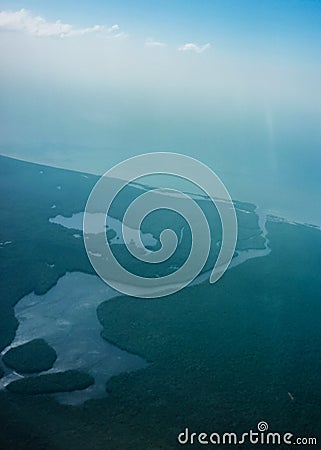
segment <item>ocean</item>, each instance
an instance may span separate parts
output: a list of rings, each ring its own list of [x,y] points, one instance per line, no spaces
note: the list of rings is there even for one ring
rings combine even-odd
[[[221,177],[233,199],[252,202],[266,212],[300,222],[321,225],[321,217],[319,204],[321,155],[321,136],[320,117],[314,104],[296,106],[293,98],[287,106],[258,102],[246,98],[217,99],[197,102],[195,98],[174,96],[169,92],[162,97],[158,94],[151,93],[105,90],[99,94],[93,87],[90,91],[82,92],[69,86],[68,90],[56,87],[48,91],[45,84],[25,90],[23,85],[9,86],[2,99],[3,120],[0,141],[0,150],[2,154],[29,161],[101,175],[114,165],[127,158],[143,153],[159,151],[180,153],[194,157],[206,164]]]

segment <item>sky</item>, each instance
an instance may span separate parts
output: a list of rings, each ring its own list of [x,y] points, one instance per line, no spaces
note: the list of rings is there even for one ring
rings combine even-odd
[[[320,188],[321,138],[321,0],[256,0],[87,1],[0,1],[0,56],[1,60],[0,131],[0,151],[4,154],[47,164],[102,174],[116,163],[136,154],[152,151],[176,151],[196,157],[211,166],[231,188],[234,198],[256,201],[275,210],[289,208],[289,195],[294,193],[306,215],[311,215]]]

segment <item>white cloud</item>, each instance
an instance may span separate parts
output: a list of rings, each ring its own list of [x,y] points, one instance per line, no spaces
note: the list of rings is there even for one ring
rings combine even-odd
[[[167,45],[163,42],[157,41],[151,38],[147,38],[145,42],[145,46],[150,47],[164,47]]]
[[[111,27],[107,27],[103,25],[96,25],[86,28],[77,28],[70,24],[61,22],[60,20],[53,22],[49,22],[42,17],[33,15],[31,12],[24,9],[17,11],[0,11],[0,29],[14,31],[22,32],[37,36],[46,37],[52,36],[59,37],[66,37],[89,34],[95,34],[99,33],[114,37],[123,37],[126,35],[119,31],[119,26],[115,24]]]
[[[201,46],[196,45],[198,44],[192,43],[186,43],[178,48],[179,51],[183,51],[184,52],[188,51],[192,51],[199,54],[203,53],[205,51],[211,47],[210,43],[207,43]]]

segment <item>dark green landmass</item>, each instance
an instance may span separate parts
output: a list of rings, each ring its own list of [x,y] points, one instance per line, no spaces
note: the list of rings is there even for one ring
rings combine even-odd
[[[35,339],[29,342],[11,349],[3,356],[3,362],[9,367],[20,373],[35,373],[48,370],[52,367],[57,357],[56,351],[42,339]]]
[[[237,247],[236,247],[238,251],[253,249],[258,250],[262,250],[266,248],[266,243],[264,238],[260,233],[256,233],[251,236],[250,237],[245,239],[239,238],[237,243]]]
[[[119,346],[144,356],[150,363],[146,369],[117,376],[107,383],[108,397],[93,400],[78,408],[61,405],[48,396],[16,395],[8,390],[0,391],[0,449],[37,449],[99,450],[107,448],[121,450],[137,449],[170,450],[181,448],[176,435],[187,427],[196,432],[247,432],[263,420],[269,423],[269,431],[290,432],[297,436],[320,436],[321,308],[321,233],[317,229],[270,221],[267,225],[271,253],[263,258],[252,259],[228,271],[217,284],[211,285],[207,282],[162,299],[146,300],[123,297],[104,303],[98,310],[104,337]],[[12,307],[21,297],[34,290],[39,293],[45,292],[67,271],[92,272],[80,239],[73,238],[73,231],[48,222],[48,218],[58,214],[68,215],[82,210],[94,178],[81,178],[80,174],[0,159],[2,196],[0,222],[1,241],[12,240],[12,244],[3,247],[1,260],[0,349],[13,338],[16,324]],[[258,218],[254,206],[239,203],[238,207],[252,213],[238,212],[241,233],[239,242],[256,238]],[[50,176],[41,179],[40,169]],[[59,192],[55,187],[58,183],[63,187]],[[52,270],[46,262],[56,264]],[[53,213],[51,206],[54,202],[57,206]]]
[[[24,296],[33,291],[39,295],[46,293],[67,272],[79,271],[94,274],[93,269],[88,259],[82,239],[75,239],[74,230],[49,222],[49,218],[59,215],[68,217],[77,212],[84,211],[88,196],[99,177],[87,173],[85,178],[81,173],[34,164],[0,156],[0,185],[2,194],[0,198],[0,242],[13,241],[8,245],[1,246],[0,271],[0,348],[0,352],[12,342],[18,324],[14,315],[14,305]],[[258,220],[254,205],[235,201],[239,226],[239,240],[236,248],[262,248],[262,237],[258,236],[259,242],[255,241],[251,242],[248,237],[259,233]],[[199,204],[208,218],[211,229],[218,229],[213,238],[208,263],[204,266],[204,271],[211,268],[219,250],[220,232],[220,223],[217,211],[210,201],[200,200]],[[152,264],[138,263],[135,258],[128,259],[129,253],[124,245],[114,245],[114,252],[118,260],[135,273],[142,273],[146,276],[152,276],[155,272]],[[109,212],[112,217],[121,219],[131,201],[141,194],[141,190],[132,187],[121,192],[118,201],[113,203]],[[152,232],[157,240],[161,232],[170,223],[171,211],[167,217],[157,212],[146,217],[142,224],[142,232]],[[171,271],[170,266],[180,266],[186,259],[189,252],[190,234],[186,228],[187,238],[184,247],[166,263],[157,265],[158,274],[165,274]],[[174,226],[178,234],[184,224],[184,219],[176,215]],[[107,230],[108,240],[115,236],[114,230]],[[248,240],[244,245],[243,237]],[[111,180],[112,184],[118,180]]]
[[[33,291],[37,294],[44,294],[49,289],[56,284],[57,280],[67,272],[79,270],[89,274],[94,272],[88,260],[82,240],[73,238],[74,231],[48,222],[49,218],[59,214],[69,216],[75,211],[80,211],[84,209],[89,192],[97,180],[93,175],[83,179],[81,174],[66,170],[59,170],[44,166],[24,162],[0,156],[0,183],[1,187],[0,208],[0,242],[12,241],[12,243],[1,248],[0,269],[0,351],[4,349],[14,338],[17,322],[14,316],[13,306],[25,295]],[[61,191],[56,187],[61,186]],[[51,209],[54,204],[56,209]],[[54,267],[49,266],[54,263]]]
[[[28,377],[11,382],[11,383],[5,387],[11,392],[22,394],[45,394],[63,392],[69,392],[77,390],[82,390],[94,384],[94,378],[88,374],[77,370],[69,370],[67,371],[41,375],[34,377]]]
[[[321,403],[318,386],[321,367],[321,307],[320,303],[321,293],[321,231],[293,225],[269,222],[267,226],[273,252],[263,258],[253,259],[228,271],[218,284],[212,285],[206,282],[168,297],[151,301],[126,297],[114,299],[99,305],[98,316],[104,328],[103,337],[128,351],[140,354],[153,363],[145,370],[116,377],[106,385],[114,408],[117,402],[131,404],[130,422],[138,428],[138,422],[142,421],[142,435],[150,430],[162,430],[158,436],[166,448],[176,448],[175,435],[187,425],[193,430],[221,430],[232,429],[239,433],[254,426],[263,417],[275,428],[283,430],[290,429],[299,435],[301,429],[316,436],[320,422],[318,410]],[[134,410],[140,411],[136,422],[133,418]],[[165,430],[166,437],[159,435]],[[146,446],[149,441],[142,439]]]
[[[38,396],[8,397],[0,391],[0,421],[6,424],[0,436],[5,443],[12,442],[11,448],[22,448],[26,440],[34,442],[33,449],[52,448],[75,450],[114,448],[118,450],[139,449],[161,449],[172,450],[181,448],[175,437],[187,426],[192,430],[224,432],[230,430],[242,433],[255,428],[260,419],[267,421],[271,430],[301,435],[318,436],[320,427],[320,409],[321,333],[320,320],[321,276],[319,268],[321,264],[321,234],[319,230],[282,223],[269,222],[267,226],[272,252],[264,258],[253,259],[232,269],[216,284],[204,283],[163,299],[145,300],[123,297],[104,303],[99,309],[99,317],[104,327],[104,337],[129,350],[144,355],[151,363],[146,369],[114,377],[107,385],[109,397],[89,402],[82,408],[70,408]],[[19,424],[20,437],[16,432],[11,423]]]

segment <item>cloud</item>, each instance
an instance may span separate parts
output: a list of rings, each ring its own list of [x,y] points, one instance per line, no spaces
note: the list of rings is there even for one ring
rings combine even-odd
[[[198,44],[192,43],[186,43],[178,48],[178,50],[183,52],[192,51],[196,53],[200,54],[204,52],[211,47],[211,43],[207,43],[201,46],[196,45]]]
[[[155,39],[149,38],[145,40],[145,46],[150,47],[164,47],[167,45],[163,42],[157,41],[153,40]]]
[[[85,28],[77,28],[73,25],[61,22],[60,19],[54,22],[50,22],[40,16],[33,15],[30,11],[23,9],[16,11],[0,11],[0,29],[21,32],[37,36],[46,37],[54,36],[55,37],[66,37],[90,34],[98,34],[98,33],[114,37],[123,37],[126,35],[119,31],[119,26],[115,24],[110,27],[107,27],[103,25],[96,25]]]

